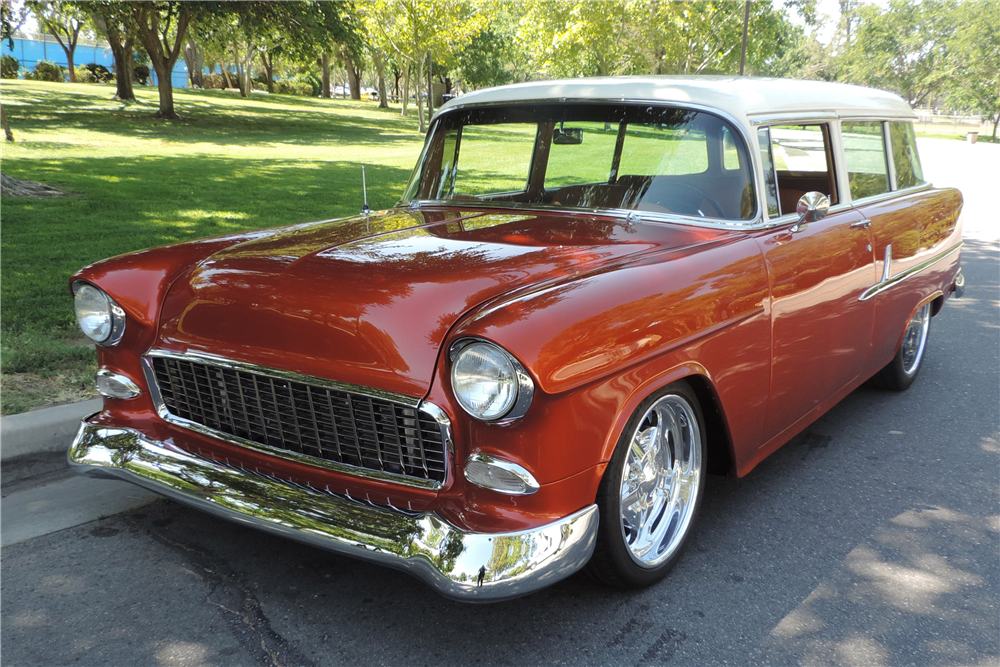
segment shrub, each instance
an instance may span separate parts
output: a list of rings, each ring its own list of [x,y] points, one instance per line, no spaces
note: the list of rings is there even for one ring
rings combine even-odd
[[[294,79],[279,79],[274,84],[274,92],[281,94],[286,94],[311,96],[313,90],[311,84],[305,81],[301,81]]]
[[[83,66],[78,66],[75,71],[75,79],[76,83],[97,83],[97,80],[92,73]]]
[[[50,61],[39,61],[36,65],[33,74],[25,77],[40,81],[61,82],[65,81],[63,72],[64,68]]]
[[[89,63],[77,69],[77,78],[80,79],[80,70],[83,69],[89,73],[93,80],[93,82],[104,83],[109,83],[115,81],[115,75],[108,68],[103,65],[95,63]]]
[[[3,54],[0,64],[0,78],[9,79],[14,79],[18,78],[20,66],[19,61],[15,58],[9,55]]]
[[[145,65],[136,64],[134,68],[133,73],[133,81],[138,83],[141,85],[148,85],[150,78],[150,68]]]
[[[313,73],[310,72],[303,75],[299,75],[295,78],[298,80],[307,82],[311,86],[311,90],[310,94],[312,97],[316,97],[320,96],[322,89],[322,82],[320,78]]]
[[[225,89],[225,80],[222,73],[212,73],[203,75],[203,85],[205,89]]]

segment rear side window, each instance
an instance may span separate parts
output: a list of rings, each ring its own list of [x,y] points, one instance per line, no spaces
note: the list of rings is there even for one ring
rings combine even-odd
[[[896,189],[902,189],[918,185],[924,182],[922,170],[917,151],[915,134],[912,122],[890,122],[890,135],[894,167],[896,179]]]
[[[842,133],[846,165],[852,198],[857,200],[889,192],[890,187],[884,140],[883,123],[879,121],[843,122]]]
[[[771,154],[776,174],[778,197],[781,215],[793,213],[800,198],[808,192],[817,191],[827,196],[833,206],[838,203],[829,130],[827,124],[806,124],[774,126],[770,127]]]

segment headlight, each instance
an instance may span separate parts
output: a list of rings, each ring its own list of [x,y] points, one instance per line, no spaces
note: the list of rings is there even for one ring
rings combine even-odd
[[[521,364],[500,347],[487,342],[469,339],[457,342],[452,349],[452,388],[462,408],[475,418],[487,421],[494,421],[505,418],[514,419],[523,416],[529,407],[533,393],[533,383]]]
[[[125,315],[120,306],[103,291],[91,284],[81,281],[73,283],[75,312],[78,323],[83,333],[99,345],[106,346],[114,345],[120,341],[125,329]]]

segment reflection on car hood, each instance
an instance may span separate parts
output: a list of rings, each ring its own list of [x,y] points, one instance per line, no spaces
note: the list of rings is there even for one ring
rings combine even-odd
[[[697,243],[716,236],[719,232],[613,218],[533,213],[518,214],[441,209],[435,210],[398,210],[347,219],[294,226],[221,250],[198,264],[169,290],[161,313],[159,346],[171,349],[208,352],[248,362],[416,396],[426,393],[442,341],[455,322],[472,308],[508,292],[589,272],[633,255]]]

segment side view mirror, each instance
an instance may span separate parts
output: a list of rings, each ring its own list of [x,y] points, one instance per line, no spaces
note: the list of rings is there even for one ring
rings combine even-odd
[[[790,230],[792,233],[797,232],[803,229],[805,224],[823,219],[828,213],[830,206],[829,198],[825,195],[816,191],[812,191],[804,194],[798,201],[796,207],[796,213],[800,216],[798,221]]]

